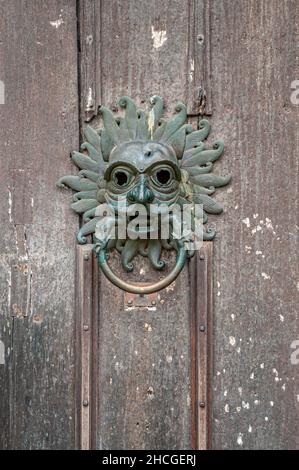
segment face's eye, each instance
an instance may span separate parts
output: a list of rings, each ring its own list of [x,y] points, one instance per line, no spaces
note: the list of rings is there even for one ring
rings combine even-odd
[[[171,167],[163,167],[154,171],[152,175],[152,178],[155,184],[159,186],[167,186],[171,184],[175,178],[174,173]]]
[[[115,185],[119,188],[126,188],[130,183],[132,181],[133,175],[129,170],[121,168],[122,169],[116,169],[112,172],[111,179]]]

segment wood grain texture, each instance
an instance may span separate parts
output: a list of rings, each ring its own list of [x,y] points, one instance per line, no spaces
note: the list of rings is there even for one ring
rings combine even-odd
[[[220,169],[232,173],[232,184],[217,197],[224,204],[225,212],[216,222],[218,233],[214,246],[215,323],[214,342],[214,401],[213,446],[218,449],[247,448],[287,449],[298,448],[299,399],[298,365],[291,365],[291,342],[299,337],[298,306],[298,145],[299,141],[298,108],[290,102],[291,82],[299,77],[294,65],[298,64],[298,27],[299,19],[298,2],[291,0],[252,0],[243,2],[217,0],[212,2],[211,22],[214,117],[212,121],[213,135],[224,139],[226,146]]]
[[[98,391],[98,406],[99,412],[96,447],[102,449],[187,449],[191,447],[190,433],[191,429],[190,366],[190,326],[189,322],[190,302],[190,287],[188,269],[184,268],[177,280],[158,295],[157,305],[148,308],[132,307],[124,304],[124,293],[108,281],[105,277],[101,276],[99,296],[99,308],[100,318],[98,342],[99,369],[93,381],[97,383]],[[134,282],[152,282],[157,279],[157,272],[149,266],[141,257],[135,265],[135,273],[122,275]],[[122,270],[116,254],[111,261],[112,268],[121,275]],[[175,261],[172,254],[168,259],[169,266]],[[161,277],[167,273],[158,273]]]
[[[88,49],[86,58],[82,55],[82,64],[81,62],[83,99],[85,103],[89,88],[88,83],[93,82],[94,72],[89,62],[95,48],[95,69],[96,85],[92,92],[96,97],[97,107],[101,104],[116,108],[118,96],[128,95],[141,104],[148,101],[149,97],[155,94],[163,96],[170,112],[178,100],[187,101],[189,114],[198,114],[199,110],[198,91],[201,86],[207,90],[207,109],[211,110],[209,46],[209,1],[195,0],[182,2],[178,0],[165,0],[137,1],[104,0],[98,1],[86,0],[79,3],[82,17],[80,39],[81,51]],[[94,22],[94,33],[90,29]],[[89,22],[87,27],[87,17]]]
[[[137,448],[171,449],[191,447],[190,348],[190,280],[186,268],[172,290],[163,291],[158,306],[152,309],[140,308],[132,312],[125,308],[123,293],[113,286],[102,276],[99,294],[99,329],[98,350],[99,370],[93,381],[98,387],[96,443],[96,448],[113,449]],[[97,105],[103,104],[117,111],[117,99],[123,95],[131,96],[139,105],[147,106],[149,97],[156,94],[163,96],[168,112],[172,112],[177,101],[188,101],[189,113],[199,114],[198,90],[203,84],[204,77],[209,77],[200,59],[210,50],[198,42],[198,35],[202,34],[208,44],[209,38],[205,31],[205,16],[210,17],[202,1],[183,2],[171,1],[171,8],[168,1],[107,1],[95,2],[95,30],[92,36],[96,46],[96,93]],[[148,271],[147,262],[140,259],[135,280],[148,279],[140,273],[147,272],[149,281],[156,279],[157,274],[154,270]],[[84,28],[80,28],[80,43],[85,44],[88,39]],[[84,72],[81,76],[81,88],[86,89],[86,77]],[[85,116],[81,116],[82,125]]]
[[[76,219],[70,211],[68,198],[54,186],[59,176],[74,171],[68,160],[69,152],[78,145],[76,1],[53,0],[50,7],[44,2],[14,0],[10,2],[0,1],[1,35],[0,40],[1,56],[1,78],[5,83],[6,97],[4,105],[0,105],[1,121],[0,137],[1,145],[0,177],[2,200],[0,208],[1,229],[0,310],[0,338],[5,344],[5,365],[0,365],[0,412],[1,416],[0,447],[17,449],[50,448],[74,448],[74,362],[73,358],[75,243]]]

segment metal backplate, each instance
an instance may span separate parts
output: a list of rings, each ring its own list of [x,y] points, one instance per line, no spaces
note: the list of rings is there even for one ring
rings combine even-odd
[[[158,293],[156,292],[149,294],[135,294],[127,292],[124,292],[124,310],[128,310],[136,308],[143,308],[154,309],[157,304],[158,297]]]
[[[211,447],[212,383],[212,333],[213,329],[212,306],[212,242],[205,242],[202,247],[189,262],[181,277],[167,289],[154,294],[144,295],[125,293],[110,284],[104,276],[99,276],[97,260],[90,244],[77,248],[78,296],[76,353],[77,371],[77,418],[76,423],[77,447],[82,449],[113,448],[160,448],[162,439],[164,448],[174,448],[182,445],[194,449],[207,449]],[[175,417],[172,410],[174,401],[177,407]],[[167,408],[167,420],[163,419]],[[118,422],[114,428],[110,423]],[[161,434],[160,426],[166,431]]]

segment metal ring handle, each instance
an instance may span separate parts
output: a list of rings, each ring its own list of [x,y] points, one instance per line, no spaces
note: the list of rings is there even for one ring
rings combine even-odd
[[[116,276],[116,275],[111,269],[108,264],[107,257],[107,252],[106,247],[101,248],[98,253],[98,264],[102,271],[109,280],[115,285],[121,289],[130,293],[143,295],[146,294],[150,294],[161,290],[165,288],[171,284],[177,277],[183,268],[185,264],[187,257],[187,252],[184,247],[183,243],[179,245],[179,247],[175,266],[173,269],[166,277],[159,281],[153,284],[141,286],[142,285],[128,283]]]

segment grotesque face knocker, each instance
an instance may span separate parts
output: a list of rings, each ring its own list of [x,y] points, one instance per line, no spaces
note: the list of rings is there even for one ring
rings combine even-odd
[[[163,101],[159,96],[155,96],[150,99],[153,106],[149,113],[136,108],[135,104],[129,97],[122,97],[119,101],[119,106],[125,109],[124,117],[115,117],[108,108],[101,107],[100,111],[103,118],[104,128],[97,131],[88,126],[84,133],[86,140],[81,147],[84,153],[73,152],[72,159],[80,169],[79,176],[64,176],[57,182],[60,187],[67,186],[76,191],[71,207],[78,213],[83,215],[83,225],[77,236],[79,243],[87,243],[86,235],[93,235],[93,240],[100,267],[106,276],[121,289],[134,293],[145,294],[161,290],[172,282],[177,277],[184,265],[188,256],[192,256],[195,249],[199,248],[202,240],[212,240],[216,232],[210,229],[205,230],[204,225],[207,221],[207,213],[217,214],[222,212],[222,207],[210,197],[216,188],[228,184],[231,176],[222,177],[211,173],[213,162],[219,158],[225,148],[222,141],[215,142],[212,149],[207,149],[203,143],[210,131],[210,123],[206,120],[200,121],[198,130],[193,130],[191,125],[186,124],[187,116],[186,106],[179,102],[176,108],[178,114],[168,121],[163,118]],[[137,253],[147,257],[155,269],[162,270],[166,264],[161,258],[163,249],[176,250],[177,258],[175,266],[166,277],[154,284],[145,286],[130,284],[118,277],[108,266],[108,252],[115,249],[120,253],[123,269],[130,272],[134,269],[133,260]]]

